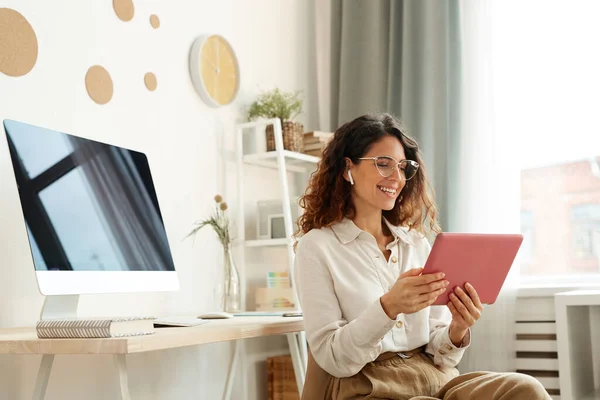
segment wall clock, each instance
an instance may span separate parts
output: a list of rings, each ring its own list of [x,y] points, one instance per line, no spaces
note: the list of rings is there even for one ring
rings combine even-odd
[[[195,40],[191,50],[190,59],[190,72],[193,84],[196,90],[205,103],[212,107],[221,107],[232,103],[237,96],[240,85],[240,75],[239,66],[236,54],[229,42],[222,35],[204,35]]]

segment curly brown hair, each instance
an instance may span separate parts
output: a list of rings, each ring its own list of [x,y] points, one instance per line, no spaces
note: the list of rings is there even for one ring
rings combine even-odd
[[[398,226],[407,226],[425,234],[425,220],[429,222],[428,226],[431,232],[437,233],[441,231],[437,218],[437,208],[433,198],[433,190],[427,178],[421,153],[415,139],[406,134],[406,130],[402,123],[389,113],[363,115],[343,125],[336,130],[333,137],[324,150],[322,159],[319,163],[316,171],[312,174],[307,189],[298,202],[305,211],[298,220],[298,230],[295,235],[297,237],[312,230],[331,226],[346,217],[352,219],[356,213],[351,200],[350,184],[343,177],[346,166],[346,157],[356,164],[360,162],[359,158],[363,157],[374,143],[388,135],[398,138],[403,146],[407,159],[417,161],[420,166],[415,176],[406,183],[400,199],[392,210],[383,210],[383,216],[392,224]]]

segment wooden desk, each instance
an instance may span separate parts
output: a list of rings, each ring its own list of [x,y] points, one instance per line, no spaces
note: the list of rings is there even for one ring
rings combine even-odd
[[[115,360],[119,373],[122,399],[130,400],[128,385],[126,362],[126,354],[137,353],[227,341],[236,341],[236,346],[225,393],[225,397],[229,396],[239,353],[237,340],[283,334],[287,335],[299,390],[302,390],[306,368],[306,342],[304,336],[304,324],[302,317],[235,317],[231,319],[212,320],[206,324],[194,327],[157,328],[155,334],[135,337],[100,339],[38,339],[34,328],[20,328],[0,329],[0,354],[30,355],[35,354],[43,355],[34,392],[33,399],[43,399],[49,378],[54,356],[62,354],[94,355],[101,354],[111,354],[115,356]]]

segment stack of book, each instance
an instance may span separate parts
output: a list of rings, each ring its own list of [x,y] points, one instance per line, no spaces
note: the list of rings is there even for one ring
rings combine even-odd
[[[267,275],[267,288],[273,288],[290,287],[289,274],[288,272],[278,272],[270,271]]]
[[[256,311],[289,311],[295,309],[294,298],[294,294],[290,285],[289,272],[280,272],[270,271],[267,275],[267,287],[261,288],[257,288],[255,295],[256,297]]]
[[[321,157],[324,149],[329,141],[333,136],[332,132],[313,131],[304,133],[303,139],[304,147],[303,153],[319,157]]]

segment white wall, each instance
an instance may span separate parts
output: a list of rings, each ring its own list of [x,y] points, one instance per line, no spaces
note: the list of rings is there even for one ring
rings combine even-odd
[[[234,169],[230,161],[221,162],[220,153],[230,160],[233,149],[232,125],[243,118],[242,107],[247,106],[259,90],[277,86],[285,90],[303,89],[306,97],[304,114],[299,117],[307,129],[316,129],[314,69],[310,60],[314,58],[312,3],[301,0],[135,1],[135,18],[126,24],[117,19],[109,1],[59,0],[55,1],[3,0],[0,6],[16,9],[24,15],[35,29],[40,44],[36,67],[25,77],[13,78],[0,74],[0,119],[9,118],[143,151],[148,154],[181,286],[180,292],[81,296],[80,315],[193,315],[216,308],[214,289],[220,261],[219,245],[211,231],[202,232],[193,246],[191,240],[182,241],[194,222],[211,211],[213,195],[219,190],[232,204],[235,198]],[[223,390],[231,348],[229,344],[217,344],[128,356],[131,394],[134,399],[160,399],[219,398]],[[0,143],[0,277],[0,328],[34,325],[44,298],[38,292],[5,137],[1,134]],[[237,50],[242,72],[242,86],[239,99],[234,106],[214,110],[204,105],[192,88],[187,65],[189,49],[195,37],[208,32],[224,34]],[[116,373],[109,356],[61,356],[56,358],[47,393],[47,399],[91,398],[96,399],[118,398]],[[0,399],[30,399],[40,356],[4,356],[0,357]],[[248,340],[245,367],[250,399],[266,399],[266,356],[287,352],[284,338]],[[90,100],[84,86],[85,72],[93,64],[101,64],[111,72],[115,88],[113,99],[101,107]],[[277,175],[252,172],[248,184],[261,185],[262,194],[276,197],[278,188],[268,182]],[[158,79],[158,90],[149,93],[143,85],[143,74],[153,71]],[[151,29],[148,18],[153,12],[159,16],[162,26],[157,30]],[[284,254],[275,252],[274,265],[285,261]],[[243,399],[239,383],[232,397]],[[247,205],[258,199],[252,193],[247,199]],[[264,254],[255,254],[250,266]]]

